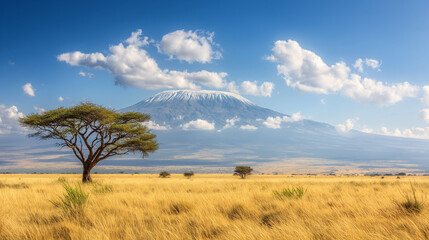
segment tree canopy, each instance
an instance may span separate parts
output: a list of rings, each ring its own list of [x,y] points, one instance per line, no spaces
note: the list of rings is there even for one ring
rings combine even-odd
[[[236,166],[235,170],[234,171],[234,175],[238,175],[243,179],[244,179],[248,176],[246,175],[250,175],[253,170],[251,167],[247,166]]]
[[[142,124],[150,119],[150,115],[134,112],[129,112],[121,113],[89,102],[85,102],[75,106],[67,108],[62,107],[42,113],[29,115],[20,119],[20,123],[25,127],[35,131],[28,136],[33,137],[37,137],[41,139],[52,139],[59,140],[58,146],[71,148],[75,156],[80,160],[83,165],[83,182],[91,181],[90,172],[93,167],[99,162],[105,159],[113,156],[122,155],[132,152],[137,152],[141,153],[143,158],[148,156],[148,154],[158,149],[158,145],[155,139],[156,135],[152,134],[148,128]]]

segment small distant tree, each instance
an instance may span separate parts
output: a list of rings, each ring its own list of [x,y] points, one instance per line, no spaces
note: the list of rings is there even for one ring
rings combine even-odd
[[[166,171],[162,171],[161,173],[160,171],[159,177],[164,178],[170,177],[170,173]]]
[[[149,129],[141,124],[151,119],[149,115],[135,112],[128,112],[122,113],[91,103],[82,103],[79,105],[68,108],[62,107],[39,114],[31,114],[19,120],[22,125],[35,131],[29,137],[37,137],[43,139],[54,139],[59,141],[58,145],[62,147],[67,147],[71,149],[75,155],[83,165],[83,175],[82,179],[83,183],[92,181],[90,173],[94,166],[101,161],[113,156],[122,155],[132,152],[139,152],[144,157],[158,149],[158,145],[155,139],[156,135],[150,133]]]
[[[193,175],[194,177],[194,172],[190,171],[188,172],[184,172],[184,176],[188,178],[189,180]]]
[[[251,175],[251,173],[253,170],[251,167],[247,166],[236,166],[235,170],[234,171],[234,175],[237,175],[241,177],[241,179],[244,179],[248,176],[246,175]]]

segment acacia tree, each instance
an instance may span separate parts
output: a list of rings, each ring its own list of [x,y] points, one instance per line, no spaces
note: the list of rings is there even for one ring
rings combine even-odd
[[[150,115],[134,112],[130,112],[120,113],[95,104],[86,102],[79,105],[68,108],[62,107],[42,113],[29,115],[19,119],[21,125],[35,131],[29,137],[37,137],[41,139],[52,139],[59,140],[58,146],[71,148],[76,157],[80,160],[83,165],[83,175],[82,179],[83,183],[92,181],[90,173],[92,168],[98,163],[103,160],[113,156],[122,155],[132,152],[140,152],[143,158],[148,156],[148,154],[158,149],[158,145],[155,139],[156,135],[152,134],[149,129],[141,124],[150,119]]]
[[[250,175],[253,170],[251,167],[247,166],[236,166],[235,170],[234,171],[234,175],[238,175],[242,178],[240,179],[244,179],[248,176],[246,175]]]

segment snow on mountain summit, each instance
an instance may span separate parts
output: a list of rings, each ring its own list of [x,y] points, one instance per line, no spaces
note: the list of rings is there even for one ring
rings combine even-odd
[[[183,101],[230,101],[232,100],[239,101],[245,104],[252,105],[256,105],[244,97],[237,94],[229,92],[218,91],[202,90],[171,90],[169,91],[165,91],[157,94],[150,98],[145,101],[146,103],[159,102]]]

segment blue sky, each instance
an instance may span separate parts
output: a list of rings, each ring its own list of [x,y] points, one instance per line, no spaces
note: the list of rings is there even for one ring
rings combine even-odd
[[[2,1],[0,11],[0,104],[1,124],[14,125],[7,118],[7,113],[14,112],[14,116],[36,111],[34,107],[50,109],[60,106],[69,106],[86,100],[119,109],[133,104],[168,88],[171,84],[153,90],[149,83],[132,85],[123,75],[121,84],[114,84],[118,74],[111,71],[114,66],[93,68],[81,61],[74,67],[70,58],[60,61],[57,56],[78,51],[87,54],[98,52],[106,56],[112,55],[108,48],[122,43],[126,47],[126,41],[134,31],[142,30],[141,38],[148,37],[148,43],[139,46],[160,68],[190,73],[204,71],[215,73],[227,73],[222,87],[195,82],[200,88],[233,91],[225,84],[234,82],[240,94],[260,105],[287,114],[298,112],[307,117],[334,125],[341,124],[358,130],[369,129],[376,133],[383,133],[380,129],[385,126],[391,135],[397,127],[400,132],[395,135],[405,135],[406,128],[412,131],[407,135],[416,135],[415,128],[421,128],[424,136],[429,136],[428,129],[429,111],[424,111],[429,103],[429,93],[422,88],[429,83],[429,2],[423,1],[213,1],[140,1],[130,2],[46,1],[39,3],[32,1]],[[208,43],[212,53],[208,62],[197,57],[203,52],[193,52],[194,59],[187,60],[177,47],[168,53],[168,42],[162,47],[163,36],[179,31],[208,40],[213,32],[213,41]],[[317,69],[311,69],[314,64],[293,69],[289,58],[284,62],[284,51],[274,52],[274,46],[283,47],[288,51],[286,56],[295,59],[297,52],[291,49],[295,41],[300,47],[298,52],[311,51],[305,61],[311,61],[317,55],[328,67],[326,75],[319,76]],[[256,82],[256,88],[265,82],[274,85],[273,91],[252,93],[240,85],[245,81]],[[342,62],[349,70],[347,74],[330,79],[336,70],[331,66]],[[363,85],[364,78],[369,78],[383,85],[369,89]],[[23,92],[23,86],[30,82],[34,97]],[[363,73],[353,66],[359,58],[363,60]],[[378,61],[374,68],[365,63],[365,59]],[[351,81],[353,73],[361,77],[354,86]],[[286,67],[288,76],[278,70],[277,65]],[[317,90],[302,90],[309,85],[318,85]],[[328,86],[319,79],[328,76]],[[315,80],[298,76],[303,72]],[[94,74],[92,78],[78,73]],[[364,86],[360,91],[355,91],[356,86]],[[289,85],[284,81],[289,78]],[[17,111],[11,109],[15,105]],[[60,96],[65,100],[59,101]]]

